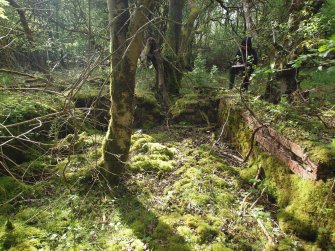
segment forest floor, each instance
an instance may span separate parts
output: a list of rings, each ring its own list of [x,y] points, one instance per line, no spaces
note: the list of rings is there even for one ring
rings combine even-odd
[[[194,129],[169,129],[162,127],[148,131],[137,131],[132,138],[132,148],[129,173],[125,176],[123,184],[117,187],[109,187],[97,172],[96,167],[102,135],[96,134],[91,135],[81,134],[81,142],[76,154],[68,157],[51,168],[58,171],[50,180],[23,187],[15,189],[18,194],[13,200],[6,215],[1,216],[1,226],[0,243],[5,249],[20,250],[175,250],[261,250],[267,247],[269,251],[275,243],[279,243],[282,250],[289,250],[300,246],[298,238],[282,233],[275,219],[276,208],[263,193],[240,179],[238,172],[240,162],[234,158],[225,160],[218,156],[240,156],[227,145],[223,144],[212,149],[213,139],[213,132]],[[1,177],[2,181],[11,178]]]
[[[1,158],[8,156],[18,162],[8,170],[0,169],[0,247],[6,250],[216,250],[277,250],[304,250],[314,250],[311,244],[281,230],[276,216],[278,211],[274,198],[266,193],[264,187],[259,186],[257,177],[250,182],[241,179],[240,172],[244,167],[242,154],[222,138],[218,144],[218,133],[206,125],[188,124],[184,121],[166,126],[155,126],[151,124],[143,129],[134,131],[128,172],[123,179],[122,185],[115,187],[108,186],[98,169],[104,133],[91,128],[98,121],[91,121],[90,107],[82,107],[75,109],[74,104],[79,100],[87,100],[88,106],[92,105],[92,97],[108,93],[108,85],[100,88],[101,84],[92,78],[90,85],[83,86],[69,105],[72,112],[66,113],[61,111],[71,93],[71,84],[62,82],[52,86],[29,84],[24,84],[22,79],[6,75],[1,77],[0,110],[1,123],[6,126],[0,130],[0,136],[5,139],[7,149],[2,147]],[[265,86],[254,84],[246,97],[249,103],[265,122],[269,123],[289,137],[307,142],[309,147],[316,145],[330,145],[335,149],[334,130],[326,128],[325,124],[332,128],[334,121],[334,89],[333,78],[323,79],[323,83],[318,85],[321,76],[314,75],[303,83],[303,88],[312,90],[309,104],[297,97],[294,107],[284,99],[280,105],[266,105],[257,98]],[[153,83],[152,74],[143,74],[140,81]],[[222,89],[215,94],[238,95]],[[226,81],[221,77],[215,88],[225,87],[220,81]],[[147,94],[138,88],[137,93]],[[23,141],[18,144],[16,135]],[[197,97],[191,93],[190,98]]]

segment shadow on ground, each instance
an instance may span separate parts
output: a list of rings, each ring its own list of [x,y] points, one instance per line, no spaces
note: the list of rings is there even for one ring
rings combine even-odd
[[[112,194],[116,197],[116,205],[119,211],[123,223],[127,224],[133,231],[136,236],[147,245],[150,250],[162,250],[166,251],[171,250],[186,251],[191,250],[185,241],[183,237],[178,234],[175,230],[161,220],[160,220],[158,216],[148,208],[140,202],[133,192],[126,188],[125,185],[119,185]]]

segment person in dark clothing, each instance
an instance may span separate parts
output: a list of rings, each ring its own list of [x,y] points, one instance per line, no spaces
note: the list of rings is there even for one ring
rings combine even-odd
[[[251,37],[247,37],[242,40],[240,48],[236,54],[235,59],[236,59],[235,63],[236,64],[231,67],[230,72],[229,85],[229,89],[232,89],[234,85],[236,75],[242,72],[244,73],[243,83],[241,87],[242,90],[248,90],[249,83],[249,79],[251,75],[253,72],[253,65],[257,65],[258,61],[258,57],[255,49],[252,48],[252,44]]]

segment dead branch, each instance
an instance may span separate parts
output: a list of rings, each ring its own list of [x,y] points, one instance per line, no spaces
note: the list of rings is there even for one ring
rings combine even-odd
[[[38,117],[28,120],[21,122],[20,122],[13,124],[8,125],[4,125],[0,123],[0,127],[1,126],[7,129],[12,127],[16,127],[21,125],[26,124],[33,122],[40,121],[47,118],[55,116],[59,116],[65,114],[65,112],[63,111],[59,112],[57,112]]]
[[[210,150],[210,152],[211,152],[214,146],[218,143],[222,136],[224,132],[225,127],[229,120],[230,115],[231,107],[229,107],[227,116],[226,120],[223,125],[219,136],[218,138],[213,144]]]
[[[1,147],[12,141],[16,139],[19,139],[24,136],[28,134],[38,128],[42,126],[43,123],[39,120],[38,119],[36,120],[40,123],[38,125],[31,129],[25,132],[13,137],[10,139],[1,144],[0,143],[0,147]]]
[[[253,132],[250,140],[251,144],[250,148],[246,156],[243,161],[243,163],[246,163],[248,160],[252,152],[254,145],[255,137],[257,132],[261,129],[267,126],[263,125],[262,125],[260,126],[253,131],[255,132]]]
[[[273,244],[274,245],[275,243],[272,237],[268,231],[266,229],[262,221],[260,220],[262,219],[257,218],[256,222],[257,220],[257,222],[264,234],[267,238],[269,243]]]
[[[0,72],[4,72],[5,73],[17,75],[29,77],[33,80],[39,81],[38,80],[45,82],[50,82],[47,79],[37,76],[29,74],[23,72],[13,71],[15,70],[5,69],[1,68],[0,71]]]
[[[38,88],[29,88],[21,87],[23,88],[15,87],[13,88],[0,88],[0,91],[34,91],[34,92],[36,91],[45,92],[58,95],[60,96],[64,96],[64,95],[58,92],[50,90]]]

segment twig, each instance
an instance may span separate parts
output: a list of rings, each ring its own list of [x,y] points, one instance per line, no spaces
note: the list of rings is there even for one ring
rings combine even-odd
[[[65,113],[64,111],[60,112],[57,112],[38,117],[28,120],[21,122],[20,122],[13,124],[8,125],[4,125],[0,123],[0,125],[4,127],[4,128],[8,128],[15,127],[25,124],[26,124],[37,121],[42,120],[46,118],[52,117],[53,116],[57,116],[61,115]]]
[[[38,128],[42,126],[42,122],[41,121],[37,119],[37,120],[39,123],[39,125],[25,132],[13,137],[13,138],[10,139],[1,144],[0,143],[0,147],[1,147],[12,141],[16,139],[18,139],[23,136],[24,136],[29,133]]]
[[[274,245],[275,243],[272,237],[268,231],[266,229],[262,221],[260,220],[262,219],[257,218],[256,220],[257,222],[264,234],[267,238],[269,243],[273,244]]]
[[[233,158],[239,162],[242,163],[243,161],[243,159],[239,157],[228,152],[221,152],[221,155],[223,155]]]
[[[329,192],[328,193],[323,204],[322,205],[321,210],[325,208],[326,204],[327,203],[330,196],[335,190],[335,179],[334,177],[332,185]]]
[[[213,143],[211,148],[209,152],[211,153],[213,149],[213,148],[220,140],[224,132],[225,127],[229,120],[231,108],[231,105],[228,110],[227,118],[226,119],[223,125],[219,136],[217,140]]]
[[[329,126],[326,121],[323,120],[320,115],[316,115],[316,116],[322,123],[326,128],[326,129],[330,129],[334,127]]]
[[[260,196],[256,199],[250,207],[249,209],[251,209],[256,205],[259,200],[263,195],[264,191],[265,191],[266,187],[264,187],[261,192]]]
[[[248,160],[252,152],[254,144],[255,137],[257,132],[264,127],[267,127],[264,125],[262,125],[260,126],[254,130],[254,132],[252,134],[250,141],[251,141],[251,145],[249,150],[246,156],[243,161],[243,163],[246,163]]]

